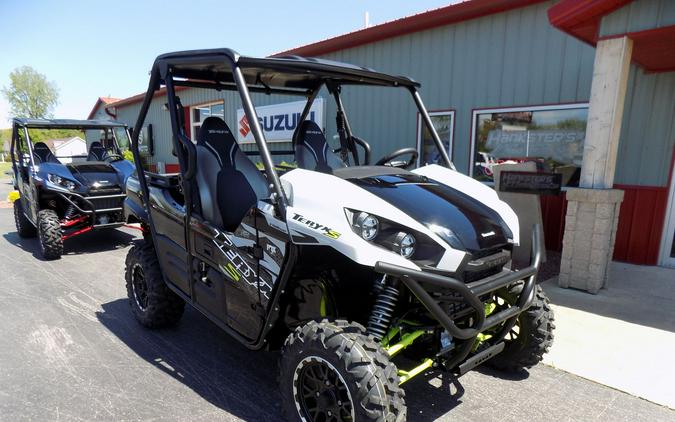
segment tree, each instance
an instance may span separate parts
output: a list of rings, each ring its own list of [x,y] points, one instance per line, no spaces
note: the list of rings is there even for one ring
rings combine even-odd
[[[48,81],[45,75],[41,74],[29,66],[23,66],[15,69],[9,74],[10,82],[10,87],[3,87],[2,92],[10,104],[11,108],[11,113],[14,117],[45,118],[52,116],[52,112],[58,101],[58,89],[55,83]]]

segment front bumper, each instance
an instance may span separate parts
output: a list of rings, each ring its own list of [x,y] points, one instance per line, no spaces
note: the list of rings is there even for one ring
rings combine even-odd
[[[449,334],[455,338],[462,340],[469,340],[477,337],[480,333],[507,321],[497,338],[501,339],[512,328],[516,318],[519,314],[531,306],[534,297],[535,279],[541,262],[542,248],[541,228],[535,224],[532,235],[532,259],[529,266],[517,271],[504,270],[500,273],[468,284],[453,278],[382,262],[376,262],[375,271],[399,278],[409,289]],[[458,327],[450,317],[424,288],[424,284],[447,289],[459,295],[470,307],[475,315],[472,326],[465,328]],[[522,291],[515,304],[499,312],[486,316],[484,303],[479,299],[501,288],[522,280],[525,281]]]
[[[60,197],[69,204],[73,206],[78,212],[91,217],[91,221],[94,222],[93,227],[98,228],[118,227],[124,224],[122,203],[127,194],[119,194],[105,195],[85,196],[72,192],[67,193],[57,192]],[[119,221],[116,221],[104,224],[96,224],[97,220],[97,215],[106,214],[113,214],[118,212],[120,215]]]

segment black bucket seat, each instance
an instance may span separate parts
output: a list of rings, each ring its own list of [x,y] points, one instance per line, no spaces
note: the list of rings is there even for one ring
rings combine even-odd
[[[106,149],[102,146],[101,142],[96,141],[91,144],[87,158],[87,161],[103,161],[107,153]]]
[[[320,127],[314,122],[310,120],[305,120],[299,127],[295,145],[295,157],[299,168],[331,174],[334,169],[346,167],[346,164],[335,154],[331,151],[324,134]]]
[[[240,149],[230,129],[222,119],[213,116],[205,119],[200,129],[196,145],[197,158],[196,173],[196,179],[203,218],[216,226],[232,232],[238,227],[245,215],[258,201],[269,197],[270,193],[266,179],[260,171]]]
[[[36,164],[45,163],[49,163],[47,162],[61,164],[60,162],[52,152],[48,146],[43,142],[38,142],[33,145],[33,157]]]

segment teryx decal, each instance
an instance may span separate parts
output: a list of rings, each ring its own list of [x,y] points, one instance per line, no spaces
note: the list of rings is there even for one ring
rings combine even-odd
[[[333,230],[328,227],[312,221],[299,214],[295,213],[292,219],[301,223],[312,229],[320,232],[326,236],[332,239],[338,239],[341,235],[338,231]]]

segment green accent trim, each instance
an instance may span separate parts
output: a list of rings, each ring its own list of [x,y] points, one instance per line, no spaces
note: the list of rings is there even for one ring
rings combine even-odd
[[[428,358],[421,363],[421,364],[414,368],[409,371],[398,369],[399,382],[399,386],[400,385],[406,382],[433,366],[434,360]]]
[[[412,344],[417,338],[426,333],[426,330],[417,330],[410,333],[403,334],[400,341],[393,345],[385,347],[385,349],[388,353],[391,358],[401,351]]]
[[[380,342],[382,346],[386,349],[388,348],[390,342],[396,335],[400,333],[402,327],[398,326],[394,326],[396,327],[391,327],[387,333]]]
[[[322,295],[320,303],[320,316],[323,318],[327,316],[326,307],[326,298],[325,294],[323,295]]]

